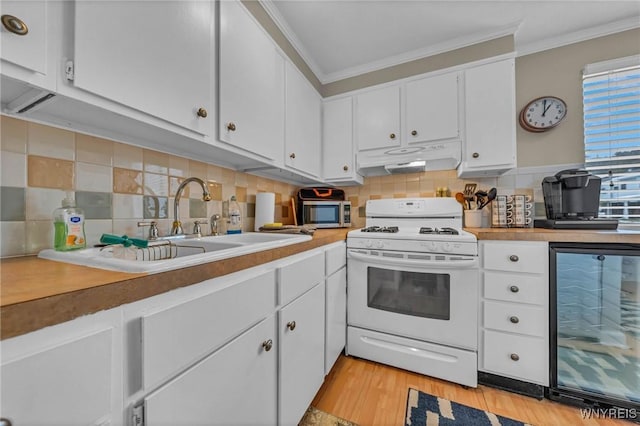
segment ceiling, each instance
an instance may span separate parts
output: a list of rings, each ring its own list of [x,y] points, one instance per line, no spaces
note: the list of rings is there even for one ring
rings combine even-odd
[[[263,0],[262,4],[284,34],[323,84],[409,61],[448,51],[513,33],[517,55],[522,55],[625,30],[640,27],[640,0],[575,0],[571,1],[553,0],[408,0]]]

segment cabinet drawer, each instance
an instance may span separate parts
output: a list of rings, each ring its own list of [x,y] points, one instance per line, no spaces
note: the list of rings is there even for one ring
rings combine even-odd
[[[529,382],[533,382],[548,386],[548,347],[546,339],[512,335],[484,330],[483,335],[482,347],[483,370]]]
[[[483,242],[482,247],[483,268],[487,269],[516,272],[539,273],[545,273],[548,269],[548,248],[547,243],[530,242],[526,243],[517,243]]]
[[[209,294],[174,306],[152,314],[142,317],[142,361],[144,389],[149,389],[165,380],[268,316],[275,307],[275,271],[271,271],[241,282],[229,282],[221,285],[219,289]]]
[[[339,245],[334,246],[330,248],[325,251],[326,256],[325,263],[326,266],[325,271],[326,276],[330,276],[341,268],[346,265],[346,244],[340,241]]]
[[[546,279],[546,274],[539,276],[533,276],[514,273],[507,273],[486,271],[483,275],[484,293],[485,298],[521,303],[525,303],[541,305],[546,305],[548,298],[548,282]]]
[[[542,337],[547,335],[548,323],[546,311],[544,308],[532,306],[484,301],[484,315],[483,327],[491,329]]]
[[[324,252],[321,252],[301,257],[296,256],[292,262],[280,268],[279,269],[279,279],[280,295],[279,302],[280,306],[284,306],[317,284],[324,279],[325,263],[324,256]]]

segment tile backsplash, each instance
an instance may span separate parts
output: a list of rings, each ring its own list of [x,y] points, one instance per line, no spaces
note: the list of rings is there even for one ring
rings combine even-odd
[[[292,185],[181,157],[13,118],[1,115],[0,164],[0,257],[34,254],[43,249],[52,247],[53,237],[52,212],[59,206],[67,191],[74,191],[77,205],[85,210],[88,245],[96,244],[103,232],[145,238],[149,228],[138,227],[138,222],[156,220],[161,235],[168,235],[173,219],[173,198],[180,183],[187,177],[196,176],[206,181],[213,201],[205,203],[201,199],[201,189],[195,184],[188,185],[183,194],[179,212],[185,231],[190,232],[196,219],[208,225],[208,218],[215,213],[222,214],[222,202],[235,194],[243,212],[243,227],[245,231],[253,231],[255,212],[255,197],[258,192],[274,192],[276,196],[275,222],[294,223],[289,206],[298,188]],[[363,227],[366,200],[383,198],[434,197],[438,188],[447,188],[452,196],[463,189],[467,182],[476,182],[479,189],[497,188],[499,194],[525,193],[533,196],[536,208],[536,216],[545,217],[541,187],[542,178],[563,169],[582,166],[573,164],[515,169],[499,177],[463,180],[458,178],[455,170],[383,176],[365,178],[364,185],[343,188],[353,207],[352,222],[354,228]],[[208,234],[210,228],[206,225],[201,228]]]
[[[253,231],[255,211],[255,197],[257,192],[275,192],[277,201],[275,221],[293,223],[289,208],[290,198],[296,194],[296,186],[176,156],[1,115],[0,128],[0,212],[0,257],[34,254],[53,245],[52,212],[59,206],[67,191],[74,191],[77,206],[84,210],[86,218],[85,228],[88,245],[97,244],[103,232],[145,238],[149,228],[137,227],[140,221],[157,221],[161,235],[168,235],[173,219],[173,198],[178,187],[185,178],[192,176],[200,177],[206,182],[212,198],[211,202],[201,201],[202,192],[197,184],[190,184],[183,193],[179,213],[185,230],[190,232],[196,219],[203,223],[202,230],[209,234],[208,218],[215,213],[222,214],[222,201],[236,195],[244,213],[243,227],[245,231]]]

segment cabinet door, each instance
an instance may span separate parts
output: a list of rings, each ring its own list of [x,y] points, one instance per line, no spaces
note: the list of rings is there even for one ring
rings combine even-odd
[[[272,41],[239,1],[223,1],[218,4],[220,8],[219,71],[219,136],[220,140],[259,156],[282,163],[284,152],[284,59],[277,51]]]
[[[468,168],[493,169],[507,169],[516,165],[516,158],[515,124],[517,120],[515,109],[515,83],[514,60],[506,60],[473,68],[465,71],[465,104],[466,124],[465,145],[463,160]]]
[[[353,137],[353,121],[352,98],[347,98],[339,99],[325,102],[323,106],[323,129],[322,133],[323,145],[323,175],[325,180],[338,180],[355,175],[354,162]]]
[[[319,176],[321,168],[321,125],[322,105],[320,96],[314,88],[292,63],[287,62],[285,69],[286,76],[285,125],[285,164],[296,169],[314,176]]]
[[[404,136],[408,143],[452,139],[459,137],[458,73],[451,73],[422,79],[407,83],[405,87],[406,92]]]
[[[14,425],[82,425],[97,424],[111,420],[115,423],[119,423],[119,416],[111,416],[112,386],[117,386],[112,380],[112,347],[114,339],[112,327],[76,338],[71,338],[67,335],[62,335],[62,341],[51,347],[37,351],[24,357],[3,364],[1,369],[2,387],[2,417],[9,419]],[[39,332],[40,338],[45,342],[49,337]],[[16,343],[20,341],[26,335],[15,338]],[[3,347],[3,358],[6,358],[6,347]],[[50,333],[61,327],[45,330]]]
[[[328,374],[345,346],[346,340],[346,287],[347,283],[346,272],[346,268],[343,268],[338,271],[326,279],[326,337],[325,360],[325,375]]]
[[[357,96],[356,101],[356,117],[357,147],[358,151],[380,148],[391,148],[400,146],[400,88],[396,86],[391,86],[363,93]]]
[[[48,5],[46,1],[3,1],[0,7],[2,15],[11,15],[17,19],[13,21],[16,27],[29,29],[27,33],[23,35],[10,32],[3,27],[0,32],[1,47],[0,49],[2,60],[18,65],[32,72],[44,74],[46,70],[47,48],[47,9]]]
[[[168,1],[158,2],[136,1],[119,2],[105,1],[75,1],[74,54],[74,86],[202,134],[208,134],[212,118],[199,117],[199,110],[213,115],[211,58],[212,50],[212,3],[204,1]]]
[[[149,426],[160,425],[207,425],[218,424],[223,425],[238,424],[255,425],[259,424],[276,425],[277,353],[275,342],[275,318],[271,316],[145,398],[144,403],[145,424]]]
[[[279,380],[279,425],[295,425],[299,422],[324,380],[324,317],[325,289],[324,285],[318,285],[285,307],[280,311],[278,320],[280,341]]]

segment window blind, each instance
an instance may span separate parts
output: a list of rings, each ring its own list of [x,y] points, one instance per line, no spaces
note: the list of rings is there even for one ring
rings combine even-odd
[[[601,71],[603,67],[600,63],[586,67],[583,80],[585,168],[602,179],[599,217],[617,218],[622,222],[633,222],[640,223],[640,61],[634,56],[629,66]],[[620,60],[611,62],[612,66],[620,66]],[[586,73],[590,70],[598,69],[597,73]]]

